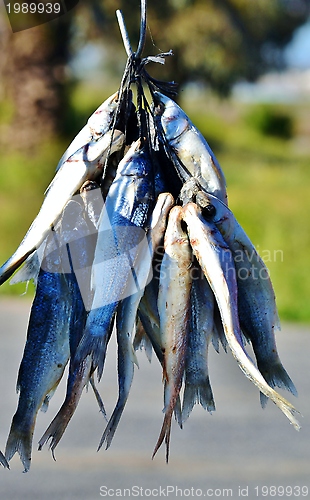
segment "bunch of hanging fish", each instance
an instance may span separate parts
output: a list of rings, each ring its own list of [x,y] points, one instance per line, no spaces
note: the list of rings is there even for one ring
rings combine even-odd
[[[243,372],[259,389],[262,407],[270,399],[280,408],[295,428],[299,429],[295,408],[276,391],[275,387],[284,388],[296,395],[296,389],[278,357],[274,333],[279,327],[274,291],[265,265],[228,206],[225,178],[219,164],[205,139],[173,99],[175,88],[173,83],[164,84],[150,78],[141,62],[132,57],[128,64],[119,91],[106,100],[92,115],[61,158],[54,178],[47,190],[41,209],[16,251],[0,269],[0,285],[24,263],[10,282],[35,280],[36,291],[31,310],[25,347],[18,375],[19,400],[6,444],[5,457],[1,454],[0,461],[5,467],[17,451],[26,472],[30,468],[34,429],[39,409],[45,410],[69,363],[67,390],[63,404],[39,442],[39,450],[49,441],[53,453],[75,411],[85,386],[90,382],[101,411],[105,414],[104,406],[96,387],[94,375],[100,380],[103,374],[108,342],[115,330],[118,349],[118,400],[98,446],[110,446],[130,392],[136,360],[135,350],[144,347],[149,358],[153,349],[162,367],[164,388],[164,419],[153,457],[165,439],[168,462],[171,423],[173,413],[180,427],[189,416],[195,404],[199,403],[210,412],[216,410],[208,372],[208,350],[211,342],[218,352],[221,343],[226,351],[227,344]],[[256,360],[255,364],[246,351],[248,341],[252,345]],[[148,85],[152,102],[148,103],[144,89],[145,81]],[[137,103],[133,103],[132,85],[136,85]]]

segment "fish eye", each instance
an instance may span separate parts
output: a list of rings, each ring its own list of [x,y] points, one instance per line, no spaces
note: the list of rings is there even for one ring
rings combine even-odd
[[[210,203],[211,204],[209,204],[202,208],[202,213],[203,217],[208,218],[214,217],[216,214],[216,210],[215,206]]]

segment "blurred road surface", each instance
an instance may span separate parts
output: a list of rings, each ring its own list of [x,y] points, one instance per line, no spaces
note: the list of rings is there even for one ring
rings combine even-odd
[[[162,411],[163,403],[161,371],[155,356],[150,365],[143,351],[138,353],[140,368],[135,370],[135,376],[128,403],[110,449],[95,452],[106,423],[99,412],[91,390],[84,393],[77,411],[56,451],[57,462],[54,462],[47,447],[38,453],[36,444],[61,405],[65,390],[65,377],[51,402],[47,413],[39,412],[34,439],[34,446],[31,471],[22,475],[23,466],[16,455],[10,463],[11,471],[0,469],[0,500],[65,500],[74,499],[89,500],[118,497],[127,498],[178,497],[235,498],[310,498],[310,328],[303,326],[284,325],[283,330],[277,334],[278,349],[283,363],[299,391],[298,400],[287,393],[288,398],[301,411],[301,432],[296,432],[284,415],[270,401],[264,411],[260,408],[258,391],[244,376],[229,352],[221,351],[219,355],[210,347],[210,377],[217,409],[212,416],[197,405],[181,431],[174,421],[172,427],[170,462],[166,466],[163,446],[152,462],[151,456],[161,428],[163,417]],[[18,369],[24,346],[30,303],[27,299],[0,299],[1,346],[0,383],[1,406],[0,419],[0,449],[4,451],[6,439],[17,402],[15,388]],[[105,372],[99,386],[109,416],[113,410],[117,397],[116,360],[115,341],[108,350]]]

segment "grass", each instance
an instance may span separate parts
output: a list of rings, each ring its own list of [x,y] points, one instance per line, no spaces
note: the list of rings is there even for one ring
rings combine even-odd
[[[195,124],[205,136],[215,152],[227,179],[229,202],[231,208],[264,259],[270,271],[276,294],[281,320],[310,322],[310,276],[308,270],[310,239],[308,216],[310,209],[309,187],[310,183],[310,156],[308,116],[310,105],[297,106],[278,106],[277,111],[289,115],[294,125],[293,139],[283,139],[261,133],[251,122],[251,113],[255,115],[255,107],[230,101],[220,101],[207,94],[194,97],[185,92],[181,94],[181,103]],[[0,257],[3,262],[14,251],[37,212],[42,201],[44,190],[52,178],[54,169],[69,139],[45,146],[36,158],[27,159],[16,156],[2,156],[0,174],[0,231],[3,236],[0,249]],[[81,118],[78,127],[83,126],[83,121],[107,94],[103,95],[96,89],[76,88],[71,97],[75,116]],[[26,287],[4,284],[0,290],[0,294],[21,293]]]

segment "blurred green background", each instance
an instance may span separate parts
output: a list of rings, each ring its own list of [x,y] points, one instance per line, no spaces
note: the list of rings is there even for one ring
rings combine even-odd
[[[175,55],[167,60],[165,66],[153,65],[148,69],[151,74],[162,79],[177,81],[180,85],[178,101],[207,139],[226,174],[230,207],[266,262],[274,285],[281,320],[310,321],[310,288],[309,263],[310,233],[309,221],[310,197],[309,185],[310,171],[310,86],[302,86],[308,71],[287,69],[284,49],[309,17],[309,7],[306,1],[259,0],[254,4],[248,0],[201,1],[197,0],[148,0],[148,38],[144,55],[152,55],[172,49]],[[0,10],[0,35],[3,56],[0,63],[0,259],[3,263],[16,248],[40,208],[45,190],[52,178],[58,161],[66,147],[98,105],[118,87],[126,60],[115,16],[115,9],[122,8],[134,50],[139,32],[139,1],[92,0],[88,2],[81,0],[78,6],[60,19],[13,35],[4,9]],[[22,294],[26,286],[5,283],[0,289],[0,294]],[[274,73],[272,81],[277,90],[273,94],[266,78],[252,86],[244,82],[255,82],[261,75]],[[270,91],[262,95],[258,90],[264,88]],[[26,296],[34,292],[30,286]]]

